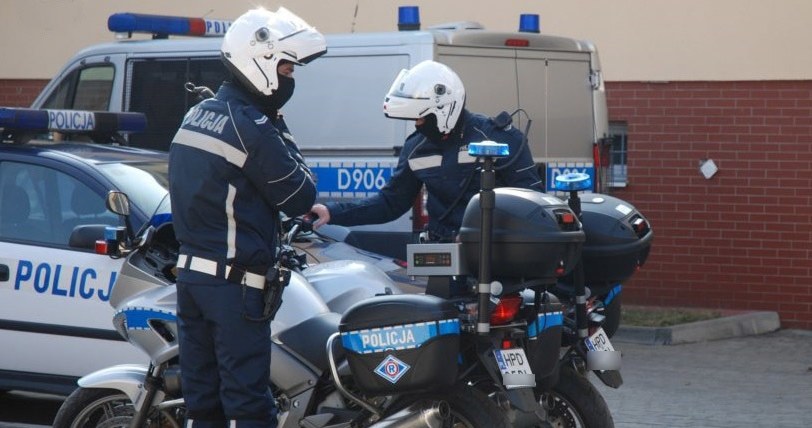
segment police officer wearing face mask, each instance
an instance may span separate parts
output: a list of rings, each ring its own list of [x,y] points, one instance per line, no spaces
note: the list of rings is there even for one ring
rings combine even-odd
[[[259,8],[246,13],[233,22],[222,40],[222,58],[233,76],[221,86],[215,96],[191,108],[170,146],[169,179],[175,233],[180,243],[177,288],[179,336],[182,389],[188,414],[187,427],[275,427],[277,423],[271,392],[269,388],[271,339],[270,322],[274,310],[267,297],[280,295],[280,276],[275,269],[279,214],[300,215],[307,212],[315,200],[316,192],[314,181],[279,112],[294,91],[294,65],[303,65],[326,52],[326,43],[322,34],[285,8],[272,12]]]
[[[315,226],[331,223],[347,226],[382,223],[395,220],[408,211],[424,184],[428,192],[427,209],[429,216],[428,241],[447,242],[453,240],[460,226],[467,202],[480,190],[480,177],[475,158],[468,155],[468,143],[489,140],[508,144],[511,156],[496,162],[498,186],[530,188],[544,190],[528,147],[523,147],[523,134],[509,124],[499,123],[485,116],[467,111],[464,107],[465,93],[462,81],[449,67],[434,61],[423,61],[409,70],[404,70],[397,76],[385,98],[383,107],[386,117],[416,121],[416,130],[405,142],[392,178],[376,195],[361,201],[315,204],[311,211],[319,217]]]

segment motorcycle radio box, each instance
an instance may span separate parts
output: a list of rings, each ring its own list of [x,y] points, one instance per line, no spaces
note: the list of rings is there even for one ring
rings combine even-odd
[[[463,275],[468,273],[464,263],[462,252],[462,248],[460,243],[428,243],[424,244],[411,244],[407,245],[407,275],[414,276],[448,276]]]
[[[378,296],[360,302],[349,308],[342,317],[339,328],[342,343],[350,369],[359,389],[366,394],[377,395],[412,392],[453,385],[457,377],[457,360],[460,338],[460,325],[458,311],[451,302],[434,296],[409,294]]]

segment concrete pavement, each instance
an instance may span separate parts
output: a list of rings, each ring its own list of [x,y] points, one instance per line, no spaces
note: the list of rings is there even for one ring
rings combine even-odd
[[[636,428],[651,427],[688,428],[757,427],[804,428],[812,426],[812,331],[784,330],[773,333],[667,346],[655,346],[621,341],[615,342],[615,348],[622,351],[624,385],[617,390],[600,385],[600,390],[610,407],[617,428]]]

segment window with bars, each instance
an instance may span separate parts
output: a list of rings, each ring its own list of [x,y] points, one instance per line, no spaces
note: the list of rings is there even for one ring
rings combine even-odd
[[[627,156],[628,146],[627,142],[628,134],[628,124],[625,122],[610,122],[609,127],[609,136],[611,140],[610,154],[610,165],[608,182],[611,187],[624,187],[628,184],[627,167]]]

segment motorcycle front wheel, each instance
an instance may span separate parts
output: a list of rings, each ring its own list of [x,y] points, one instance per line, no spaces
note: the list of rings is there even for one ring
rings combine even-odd
[[[561,367],[560,379],[552,390],[541,394],[540,401],[547,411],[550,424],[557,428],[614,428],[614,423],[609,408],[600,393],[590,381],[570,367]]]
[[[427,406],[438,401],[445,401],[450,407],[449,415],[443,422],[443,428],[509,428],[510,424],[506,416],[496,404],[486,395],[473,387],[462,385],[458,385],[442,391],[432,391],[413,396],[404,397],[390,407],[390,413],[414,404],[423,404]]]
[[[53,424],[53,428],[87,428],[91,427],[118,428],[128,428],[135,415],[134,407],[128,396],[120,391],[111,389],[89,388],[78,388],[71,393],[58,411]],[[180,424],[176,418],[166,412],[160,412],[160,414],[150,415],[144,426],[155,428],[179,428]]]

